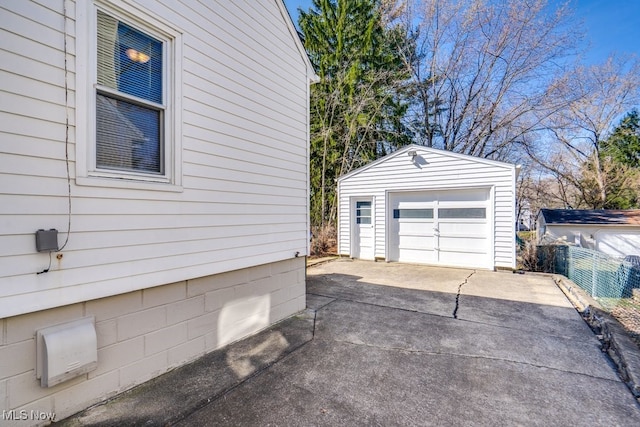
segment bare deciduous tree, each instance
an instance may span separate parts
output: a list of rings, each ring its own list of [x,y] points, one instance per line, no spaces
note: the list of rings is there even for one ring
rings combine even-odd
[[[608,137],[616,122],[622,115],[640,102],[640,61],[610,57],[604,64],[577,67],[564,75],[554,86],[555,96],[571,100],[565,108],[560,109],[543,120],[545,131],[539,133],[539,141],[545,141],[547,145],[539,144],[535,146],[528,144],[527,149],[532,158],[556,177],[560,187],[574,187],[572,194],[580,194],[579,198],[573,200],[569,206],[574,208],[583,207],[598,209],[605,207],[608,195],[622,187],[636,186],[636,171],[631,168],[626,168],[603,157],[600,151],[603,142]]]
[[[559,72],[561,60],[572,52],[580,38],[569,24],[569,10],[565,5],[552,12],[545,0],[513,1],[468,0],[464,1],[428,0],[406,1],[404,12],[404,23],[408,31],[410,42],[403,48],[405,63],[411,73],[413,84],[412,124],[419,141],[425,145],[478,156],[500,158],[505,156],[505,149],[537,128],[541,120],[565,103],[566,99],[552,97],[554,88],[552,83]]]

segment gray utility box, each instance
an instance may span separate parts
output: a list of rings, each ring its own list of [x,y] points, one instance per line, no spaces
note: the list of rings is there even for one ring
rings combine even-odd
[[[39,229],[36,233],[36,248],[38,252],[50,252],[58,250],[58,230],[54,229],[47,230]]]

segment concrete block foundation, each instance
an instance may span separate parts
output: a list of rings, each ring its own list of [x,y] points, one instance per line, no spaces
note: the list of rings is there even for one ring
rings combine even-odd
[[[0,319],[0,425],[47,425],[51,416],[43,418],[43,414],[55,415],[54,420],[59,420],[219,348],[256,332],[305,308],[305,257],[300,257],[225,273],[180,282],[115,296],[8,318]],[[51,388],[42,388],[36,377],[36,353],[35,336],[36,330],[88,316],[95,316],[98,347],[98,366],[96,370]]]

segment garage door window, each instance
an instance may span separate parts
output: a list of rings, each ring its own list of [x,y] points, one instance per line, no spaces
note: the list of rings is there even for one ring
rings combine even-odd
[[[486,219],[486,208],[441,208],[438,212],[439,218],[444,219]]]
[[[415,218],[432,219],[434,216],[433,209],[393,209],[393,215],[394,219],[407,218]]]
[[[356,224],[371,224],[371,201],[357,201],[356,204]]]

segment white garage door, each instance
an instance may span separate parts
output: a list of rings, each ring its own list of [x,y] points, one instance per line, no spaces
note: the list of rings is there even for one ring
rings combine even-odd
[[[485,189],[395,193],[390,194],[390,207],[388,220],[390,224],[389,259],[393,261],[467,267],[492,268],[491,255],[489,190]]]

